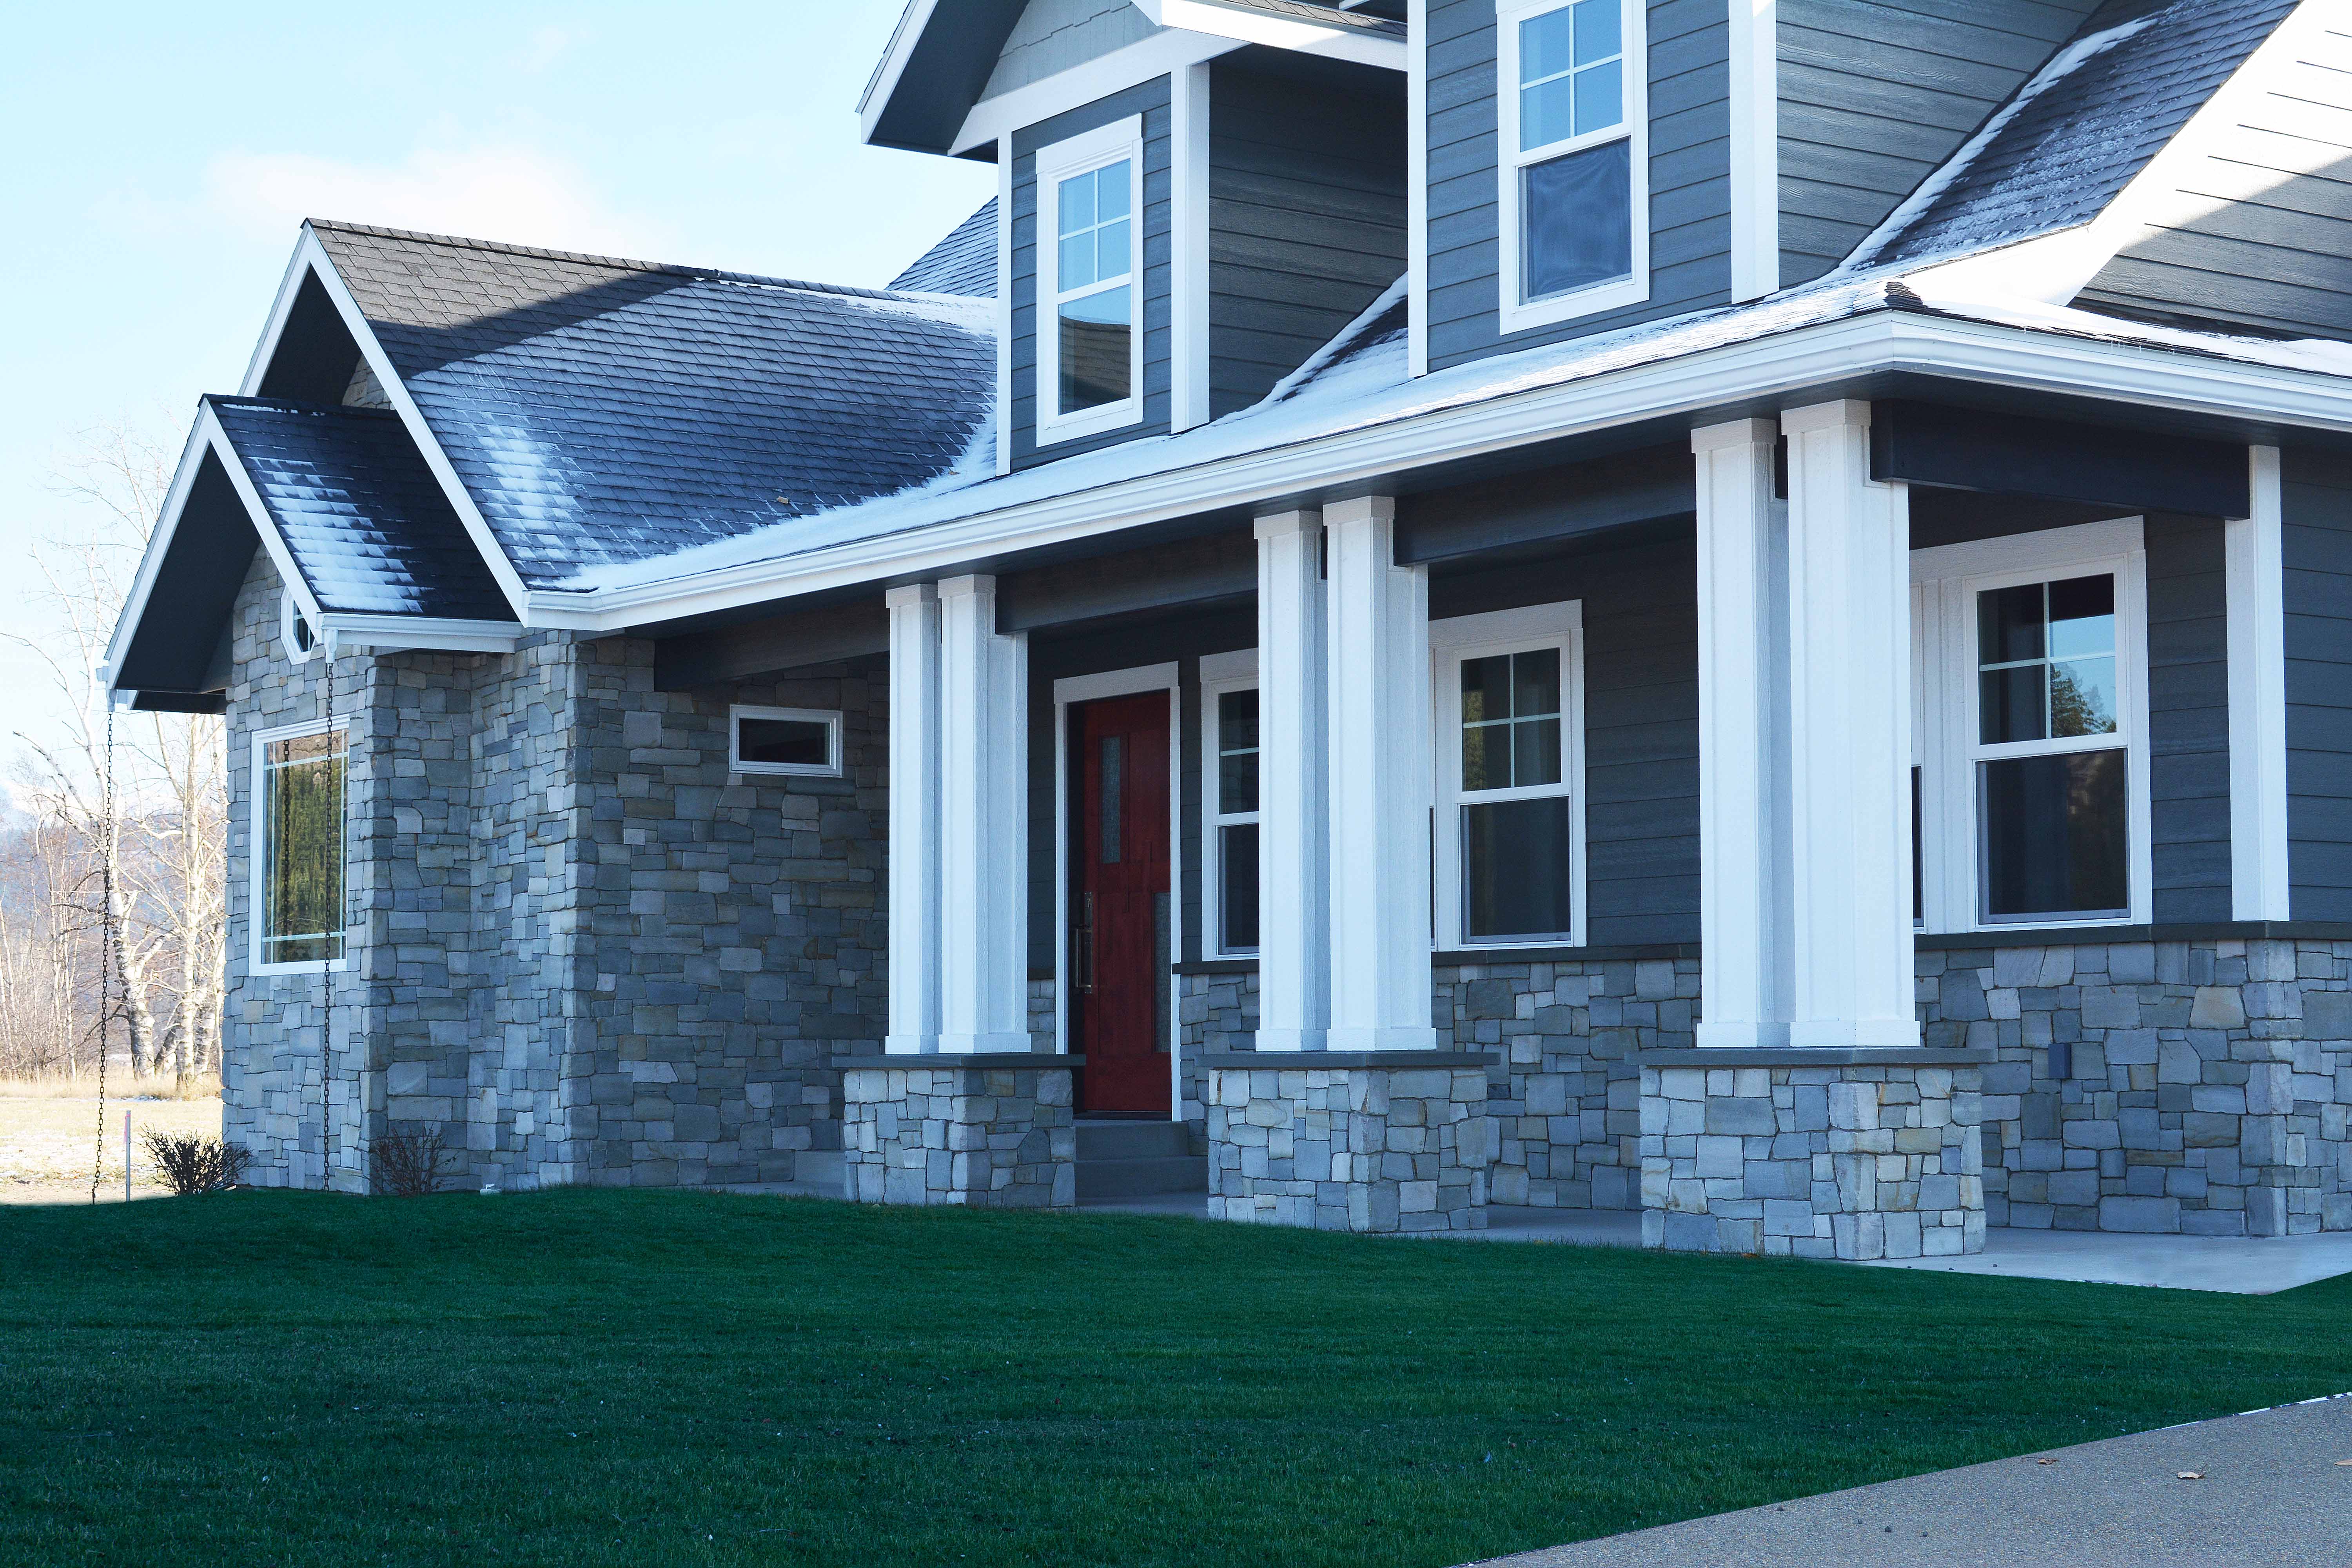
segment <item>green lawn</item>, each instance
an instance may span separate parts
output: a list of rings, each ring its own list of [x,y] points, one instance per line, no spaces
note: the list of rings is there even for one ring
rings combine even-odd
[[[583,1192],[407,1201],[253,1194],[96,1208],[0,1209],[0,1562],[37,1563],[620,1563],[1439,1565],[2352,1387],[2351,1279],[2258,1299],[1520,1245],[1358,1239],[1147,1218],[992,1215],[673,1194]]]

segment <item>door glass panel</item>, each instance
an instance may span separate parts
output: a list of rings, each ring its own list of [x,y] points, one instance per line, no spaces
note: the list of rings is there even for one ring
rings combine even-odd
[[[1104,736],[1100,744],[1098,821],[1099,825],[1099,862],[1108,865],[1120,863],[1123,842],[1122,811],[1124,748],[1122,736]]]
[[[2116,749],[2064,755],[2025,757],[1980,763],[1986,920],[1997,921],[2063,915],[2118,917],[2128,913],[2126,753]]]
[[[1570,798],[1556,797],[1467,805],[1462,807],[1467,934],[1472,941],[1559,939],[1571,934],[1571,910],[1570,880],[1571,818]]]

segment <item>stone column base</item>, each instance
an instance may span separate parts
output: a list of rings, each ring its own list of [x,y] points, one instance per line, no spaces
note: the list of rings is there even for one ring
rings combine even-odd
[[[1381,1234],[1481,1230],[1486,1226],[1486,1176],[1496,1140],[1486,1108],[1486,1055],[1409,1051],[1370,1053],[1236,1053],[1208,1056],[1209,1217],[1328,1230]]]
[[[1983,1051],[1914,1049],[1896,1051],[1718,1048],[1653,1051],[1641,1056],[1643,1245],[1666,1249],[1864,1260],[1981,1252],[1986,1232],[1979,1131]]]
[[[1011,1054],[855,1058],[836,1063],[843,1072],[845,1190],[852,1202],[1033,1209],[1072,1207],[1076,1202],[1073,1070],[1081,1058]]]

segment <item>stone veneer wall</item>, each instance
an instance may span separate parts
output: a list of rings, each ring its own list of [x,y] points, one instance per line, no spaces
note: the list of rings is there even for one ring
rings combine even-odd
[[[1986,1204],[1990,1223],[2025,1227],[2268,1236],[2352,1227],[2352,1142],[2347,1142],[2347,1107],[2352,1107],[2352,943],[2309,941],[2224,941],[1921,952],[1918,994],[1929,1045],[1992,1046],[2000,1059],[1984,1071]]]
[[[1003,1208],[1067,1208],[1076,1203],[1076,1134],[1073,1113],[1073,1075],[1067,1068],[914,1066],[855,1067],[843,1072],[845,1193],[855,1202]],[[904,1058],[908,1062],[943,1063],[951,1058]]]
[[[651,644],[539,634],[514,656],[347,656],[335,661],[335,711],[351,724],[352,945],[350,968],[337,975],[253,975],[248,959],[252,732],[320,716],[326,660],[293,666],[278,645],[278,577],[258,555],[235,608],[230,734],[230,960],[224,1046],[225,1129],[256,1152],[256,1178],[273,1184],[364,1186],[367,1142],[389,1130],[440,1132],[466,1181],[709,1184],[791,1182],[799,1152],[839,1147],[837,1049],[879,1043],[884,1008],[884,682],[878,659],[799,672],[792,681],[677,694],[654,690]],[[727,708],[733,700],[844,710],[845,777],[733,779],[728,768]],[[322,1072],[319,1037],[331,994],[336,1055]]]
[[[1454,1060],[1427,1067],[1273,1066],[1280,1058],[1268,1054],[1268,1067],[1211,1067],[1207,1126],[1211,1218],[1376,1234],[1478,1230],[1486,1228],[1486,1179],[1493,1144],[1493,1122],[1486,1113],[1486,1071]]]

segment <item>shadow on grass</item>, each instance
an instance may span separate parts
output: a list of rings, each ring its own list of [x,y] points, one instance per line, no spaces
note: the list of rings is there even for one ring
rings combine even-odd
[[[680,1194],[587,1191],[399,1202],[278,1193],[0,1214],[1,1558],[54,1564],[185,1556],[244,1562],[925,1564],[1444,1564],[2351,1388],[2352,1352],[2339,1331],[2352,1280],[2252,1298],[1596,1249],[1353,1238],[1126,1215],[1007,1215]]]

